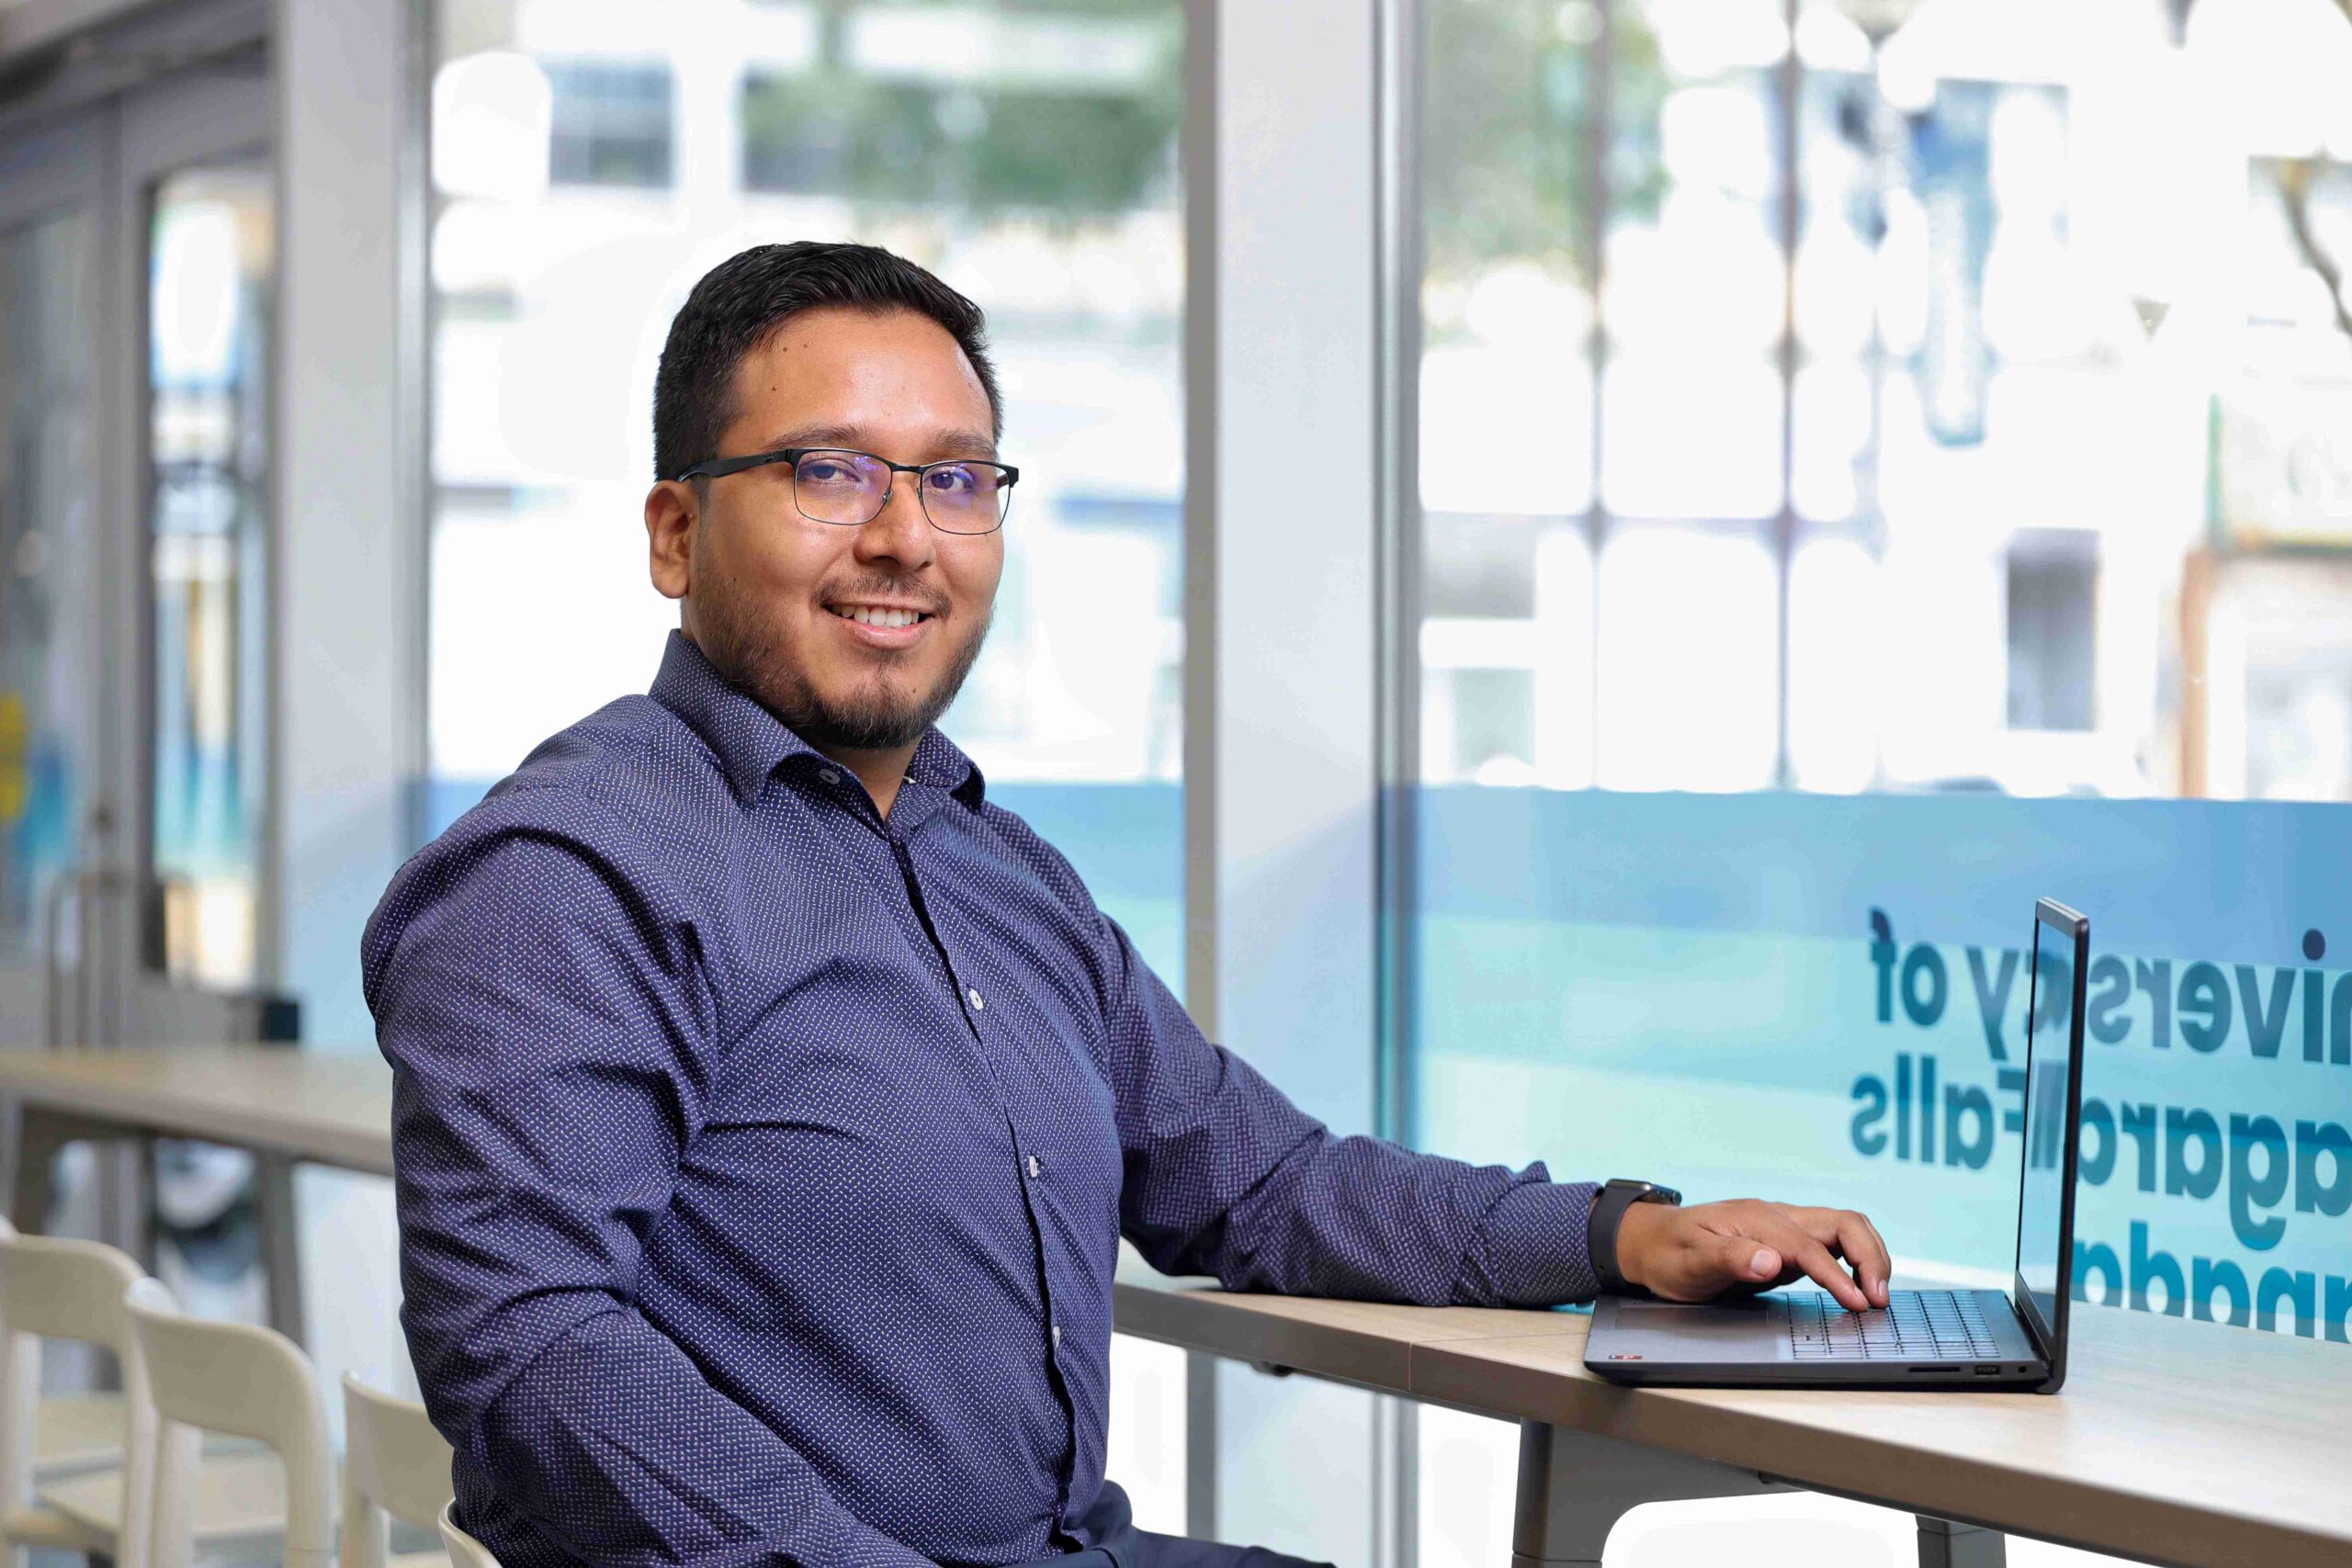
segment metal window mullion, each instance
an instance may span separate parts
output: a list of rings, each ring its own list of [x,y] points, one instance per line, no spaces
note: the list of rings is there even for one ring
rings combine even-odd
[[[1419,171],[1419,71],[1425,35],[1420,0],[1381,0],[1375,17],[1374,191],[1375,226],[1373,411],[1376,462],[1374,562],[1375,953],[1374,1128],[1382,1136],[1408,1141],[1413,1130],[1412,1039],[1416,989],[1417,820],[1421,701],[1422,534],[1418,461],[1423,207]],[[1374,1559],[1376,1568],[1414,1568],[1418,1554],[1418,1408],[1408,1401],[1383,1398],[1373,1419]]]
[[[1374,386],[1377,457],[1374,615],[1377,787],[1380,935],[1374,975],[1381,988],[1375,1126],[1382,1136],[1403,1139],[1411,1134],[1409,1043],[1415,871],[1413,827],[1419,769],[1422,538],[1418,457],[1422,205],[1419,175],[1419,97],[1414,75],[1422,35],[1419,0],[1385,0],[1380,8],[1379,56],[1375,85],[1375,197],[1379,243],[1375,258]]]
[[[1217,607],[1218,220],[1217,63],[1219,0],[1185,0],[1184,102],[1180,152],[1186,262],[1182,331],[1184,404],[1182,756],[1184,994],[1186,1007],[1205,1035],[1217,1037]],[[1216,1361],[1196,1350],[1186,1354],[1185,1532],[1195,1539],[1215,1540],[1218,1532],[1218,1407]]]
[[[83,822],[71,825],[90,867],[119,866],[138,877],[152,863],[152,762],[148,716],[152,671],[143,624],[146,612],[148,429],[143,352],[147,314],[147,247],[137,186],[125,180],[121,111],[117,102],[97,116],[94,152],[99,166],[92,237],[99,333],[91,361],[93,449],[98,525],[90,566],[94,659],[83,696],[100,701],[88,756],[91,770]],[[135,931],[116,923],[78,953],[86,1039],[119,1038],[116,1019],[97,1015],[131,985],[139,967]]]
[[[1587,713],[1589,783],[1597,785],[1601,771],[1602,663],[1600,656],[1602,556],[1611,525],[1605,497],[1605,379],[1611,349],[1603,299],[1606,281],[1606,238],[1612,196],[1609,153],[1613,136],[1613,59],[1617,0],[1601,0],[1589,65],[1587,132],[1584,141],[1589,219],[1585,264],[1592,299],[1587,349],[1591,378],[1589,432],[1591,457],[1591,495],[1583,521],[1589,561],[1587,672],[1589,690]]]
[[[396,471],[406,488],[397,502],[409,532],[402,552],[408,577],[401,585],[407,647],[401,650],[396,712],[402,736],[406,790],[401,843],[403,854],[424,843],[432,770],[430,691],[433,615],[432,575],[436,503],[432,442],[436,416],[437,357],[433,351],[440,308],[429,265],[435,197],[431,174],[433,82],[443,43],[436,0],[410,0],[407,32],[406,108],[397,229],[399,246],[399,385]]]
[[[1780,505],[1774,524],[1776,658],[1774,784],[1785,789],[1794,782],[1790,748],[1791,660],[1792,638],[1791,583],[1796,529],[1793,492],[1795,416],[1794,382],[1798,366],[1796,315],[1797,255],[1801,234],[1801,123],[1803,84],[1802,65],[1795,41],[1800,0],[1783,0],[1788,42],[1778,74],[1781,113],[1779,173],[1781,186],[1780,238],[1783,263],[1783,314],[1778,351],[1781,387]]]

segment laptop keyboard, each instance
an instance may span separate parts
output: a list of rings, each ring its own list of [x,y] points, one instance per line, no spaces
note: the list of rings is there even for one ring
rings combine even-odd
[[[1891,1292],[1888,1308],[1851,1313],[1823,1293],[1801,1294],[1788,1298],[1790,1329],[1794,1355],[1799,1360],[1834,1359],[1955,1359],[1992,1358],[1996,1346],[1973,1293],[1942,1291]]]

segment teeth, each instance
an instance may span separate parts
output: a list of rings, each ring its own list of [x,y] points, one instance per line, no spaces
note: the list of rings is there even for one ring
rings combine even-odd
[[[866,606],[855,606],[845,609],[834,608],[832,613],[861,624],[881,627],[903,627],[911,625],[923,617],[919,613],[906,610],[882,609]]]

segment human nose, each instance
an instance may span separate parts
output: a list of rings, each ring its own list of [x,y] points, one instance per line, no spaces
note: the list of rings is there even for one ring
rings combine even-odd
[[[910,569],[929,563],[935,550],[934,532],[921,504],[921,499],[914,487],[914,476],[893,473],[880,510],[858,530],[854,551],[861,560],[894,560]]]

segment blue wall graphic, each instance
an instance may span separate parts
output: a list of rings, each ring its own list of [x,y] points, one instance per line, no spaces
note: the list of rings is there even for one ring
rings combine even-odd
[[[1417,1142],[1471,1158],[1545,1158],[1560,1177],[1654,1176],[1701,1198],[1752,1194],[1868,1209],[1906,1266],[2005,1283],[2013,1256],[2031,901],[2047,894],[2092,919],[2076,1292],[2081,1298],[2345,1341],[2352,1320],[2352,809],[2341,806],[1952,796],[1684,795],[1439,788],[1423,793],[1414,1089]]]

